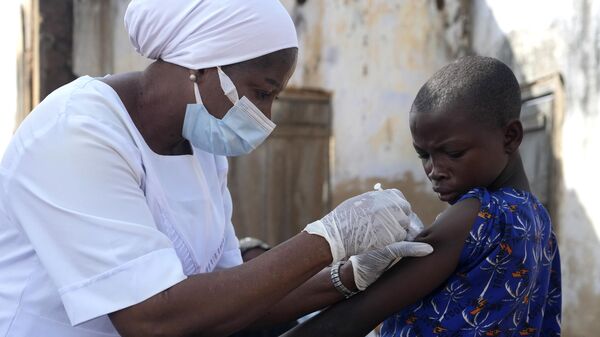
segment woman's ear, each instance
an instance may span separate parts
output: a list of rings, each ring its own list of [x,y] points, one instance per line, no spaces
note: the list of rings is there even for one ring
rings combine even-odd
[[[522,141],[523,137],[523,127],[521,121],[518,119],[510,120],[504,128],[504,149],[507,154],[511,154],[517,151]]]

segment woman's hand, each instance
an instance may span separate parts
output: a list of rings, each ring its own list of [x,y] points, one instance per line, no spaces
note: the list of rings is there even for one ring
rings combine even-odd
[[[406,241],[393,243],[384,248],[371,251],[351,257],[350,261],[353,269],[354,281],[358,290],[362,291],[378,279],[381,275],[404,257],[420,257],[428,255],[433,252],[433,247],[425,243],[412,242],[424,229],[423,223],[415,213],[411,211],[409,216],[410,222],[407,231]]]
[[[330,246],[334,262],[374,249],[381,249],[392,243],[401,241],[405,239],[410,225],[409,215],[411,211],[410,205],[399,190],[393,189],[388,189],[377,191],[371,191],[346,200],[323,218],[306,226],[305,231],[311,234],[319,235],[326,239]]]
[[[428,255],[433,252],[433,247],[425,243],[404,241],[391,244],[381,249],[374,250],[358,255],[350,257],[350,261],[353,269],[354,281],[358,290],[363,291],[403,257],[420,257]]]

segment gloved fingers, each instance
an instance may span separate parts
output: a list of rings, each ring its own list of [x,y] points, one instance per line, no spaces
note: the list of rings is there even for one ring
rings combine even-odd
[[[393,258],[394,259],[404,257],[420,257],[428,255],[433,252],[433,247],[426,243],[402,241],[404,242],[399,242],[393,243],[389,245],[385,248],[390,254],[390,259]]]
[[[389,204],[389,206],[385,209],[392,210],[396,218],[397,223],[401,225],[403,228],[408,229],[411,220],[407,217],[412,213],[410,204],[405,198],[403,194],[399,190],[395,189],[382,190]]]
[[[355,255],[349,258],[349,262],[351,262],[353,273],[354,282],[356,286],[359,291],[363,291],[372,283],[378,278],[381,273],[380,271],[375,271],[370,268],[366,268],[361,262],[360,257]]]
[[[398,222],[396,222],[396,232],[394,237],[394,241],[397,242],[404,241],[406,238],[408,234],[406,229],[408,224],[408,222],[405,226],[403,219],[399,220],[397,214],[395,217]]]
[[[410,204],[405,197],[402,192],[397,189],[387,189],[375,192],[381,193],[381,196],[386,198],[391,204],[396,207],[400,207],[405,214],[409,214],[411,212],[411,208]]]
[[[412,212],[409,217],[410,221],[410,223],[408,227],[406,240],[411,241],[412,241],[423,231],[424,227],[424,225],[416,214],[416,213]]]
[[[355,210],[355,211],[359,210],[364,213],[375,214],[382,211],[389,210],[394,210],[393,215],[398,215],[401,219],[401,224],[407,227],[408,223],[405,218],[410,212],[410,203],[408,203],[401,192],[396,189],[386,189],[386,190],[366,192],[362,194],[348,199],[340,204],[332,213],[340,213],[344,211]]]
[[[405,240],[410,229],[410,205],[399,190],[395,189],[372,191],[350,198],[343,202],[321,220],[307,226],[306,231],[324,237],[330,244],[333,260],[337,261],[349,256],[362,253],[373,249],[382,248],[391,243]]]
[[[375,219],[383,223],[383,228],[387,230],[393,239],[387,243],[402,241],[406,239],[407,234],[407,230],[410,224],[410,220],[403,211],[397,209],[389,208],[384,208],[375,215]]]

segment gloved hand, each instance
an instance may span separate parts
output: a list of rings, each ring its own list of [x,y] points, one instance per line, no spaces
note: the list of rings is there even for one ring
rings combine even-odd
[[[380,277],[386,270],[390,268],[403,257],[419,257],[428,255],[434,250],[429,244],[416,242],[403,241],[391,244],[382,249],[373,250],[359,255],[352,256],[349,260],[351,261],[354,275],[354,280],[358,290],[363,291]]]
[[[311,234],[321,235],[329,243],[333,259],[333,263],[369,250],[383,248],[392,243],[404,240],[406,236],[409,224],[410,204],[405,199],[401,192],[395,189],[388,189],[377,191],[372,191],[351,198],[343,202],[323,218],[306,226],[305,231]]]
[[[407,231],[406,241],[412,241],[423,231],[424,227],[423,223],[422,222],[418,216],[411,210],[410,214],[409,215],[410,222]]]
[[[383,273],[394,265],[403,257],[419,257],[428,255],[434,250],[429,244],[405,241],[393,243],[381,249],[374,250],[358,255],[350,257],[352,265],[355,283],[359,291],[363,291],[380,277]],[[415,213],[411,212],[409,217],[410,219],[406,240],[413,240],[423,229],[423,225],[421,221]]]

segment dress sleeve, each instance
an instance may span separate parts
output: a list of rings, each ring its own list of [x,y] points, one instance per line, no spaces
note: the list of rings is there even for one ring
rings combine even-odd
[[[71,323],[75,325],[138,303],[186,279],[181,264],[169,239],[157,229],[142,190],[143,170],[139,153],[125,130],[106,125],[90,116],[60,115],[54,125],[41,130],[23,131],[18,139],[21,153],[12,165],[11,178],[5,191],[9,197],[10,216],[28,238],[40,261],[57,288]]]
[[[232,223],[232,212],[233,208],[231,195],[227,185],[227,178],[228,170],[227,159],[222,156],[218,166],[219,173],[219,177],[221,184],[221,192],[223,200],[226,223],[225,234],[225,241],[223,253],[215,268],[216,270],[231,268],[239,265],[243,263],[239,245],[239,241],[235,233],[234,227]]]
[[[483,188],[476,188],[464,194],[457,202],[467,199],[476,199],[480,201],[480,208],[466,240],[459,259],[459,263],[457,269],[459,272],[469,270],[473,266],[479,264],[487,255],[494,247],[491,243],[495,242],[495,230],[494,225],[498,216],[498,210],[496,206],[493,202],[489,191]]]

